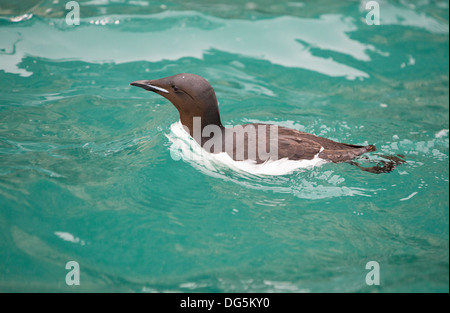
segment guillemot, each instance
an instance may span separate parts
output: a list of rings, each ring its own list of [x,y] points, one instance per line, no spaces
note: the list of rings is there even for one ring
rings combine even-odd
[[[293,129],[279,126],[259,123],[241,125],[230,128],[222,125],[216,96],[214,90],[207,80],[200,76],[193,74],[183,73],[172,76],[154,80],[141,80],[135,81],[130,84],[158,94],[170,101],[178,110],[181,123],[186,131],[206,151],[212,153],[221,153],[226,152],[234,161],[253,161],[257,164],[262,164],[270,160],[277,160],[286,159],[294,161],[311,160],[315,158],[320,158],[327,162],[339,163],[346,162],[356,166],[365,171],[376,173],[384,173],[392,171],[397,164],[405,162],[396,156],[385,156],[386,161],[381,160],[378,165],[370,167],[363,167],[353,160],[362,154],[375,151],[376,147],[372,145],[363,146],[337,142]]]

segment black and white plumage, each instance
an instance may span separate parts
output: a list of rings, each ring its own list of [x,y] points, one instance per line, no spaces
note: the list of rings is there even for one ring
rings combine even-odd
[[[242,125],[231,128],[226,128],[222,125],[216,96],[214,90],[207,80],[197,75],[185,73],[155,80],[143,80],[135,81],[130,84],[156,93],[168,99],[177,109],[180,115],[180,120],[186,131],[205,149],[211,153],[219,153],[226,152],[233,160],[240,161],[251,160],[260,165],[268,160],[276,160],[287,159],[293,161],[313,160],[317,158],[336,163],[347,162],[357,166],[363,170],[377,173],[388,172],[393,170],[397,164],[405,162],[394,156],[388,157],[388,161],[381,161],[380,165],[367,168],[359,165],[352,160],[365,153],[377,150],[374,145],[361,146],[337,142],[293,129],[269,124],[250,124]],[[242,136],[241,143],[236,142],[230,147],[226,146],[226,139],[227,135],[239,137],[240,133]],[[277,148],[275,153],[269,149],[271,140],[275,141]],[[212,127],[219,131],[215,133],[204,132],[205,128]],[[262,156],[260,148],[266,148],[270,155]],[[274,126],[276,130],[276,137],[270,137]],[[196,136],[195,126],[199,130]],[[197,117],[198,125],[194,124]],[[266,147],[258,147],[262,144]]]

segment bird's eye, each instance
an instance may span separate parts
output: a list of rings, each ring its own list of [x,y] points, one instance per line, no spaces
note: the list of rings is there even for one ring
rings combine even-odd
[[[172,89],[176,92],[178,91],[178,87],[174,85],[172,85]]]

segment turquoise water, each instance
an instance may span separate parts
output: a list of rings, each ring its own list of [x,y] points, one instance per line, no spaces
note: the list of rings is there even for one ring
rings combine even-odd
[[[381,25],[366,25],[364,2],[352,1],[139,1],[102,0],[80,1],[80,26],[65,24],[65,1],[0,1],[0,291],[213,292],[449,292],[449,11],[447,1],[379,1]],[[208,79],[216,91],[224,124],[231,125],[253,122],[271,122],[347,143],[376,145],[382,154],[404,154],[408,162],[389,174],[373,175],[346,164],[329,164],[276,177],[242,176],[232,171],[207,169],[201,161],[195,163],[171,158],[171,126],[179,119],[173,106],[161,97],[128,85],[134,80],[159,78],[183,72],[195,73]],[[66,286],[66,262],[77,261],[80,267],[80,286]],[[365,281],[368,261],[378,261],[380,268],[380,286],[368,286]]]

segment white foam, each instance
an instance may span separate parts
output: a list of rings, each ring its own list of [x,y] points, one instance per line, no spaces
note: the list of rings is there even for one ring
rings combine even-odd
[[[442,129],[442,130],[435,134],[435,138],[440,138],[448,136],[449,132],[449,129]]]
[[[410,199],[416,195],[417,193],[418,195],[418,192],[414,192],[407,197],[400,199],[400,201],[405,201]]]
[[[171,125],[171,133],[167,137],[172,143],[170,150],[173,159],[178,160],[182,159],[190,163],[201,170],[206,170],[210,173],[213,172],[220,173],[227,168],[242,173],[242,172],[260,176],[265,175],[276,176],[289,174],[297,170],[302,169],[310,168],[324,164],[326,161],[317,156],[323,149],[311,160],[294,161],[286,159],[274,160],[270,160],[262,164],[258,164],[254,161],[249,160],[245,161],[235,161],[226,153],[212,154],[207,152],[185,131],[180,122],[177,122]]]
[[[78,243],[82,245],[85,245],[85,242],[79,238],[69,233],[65,232],[54,232],[55,235],[64,240],[70,242],[74,243]]]

